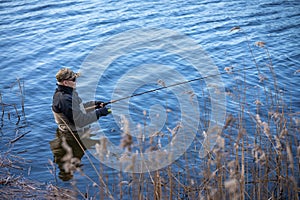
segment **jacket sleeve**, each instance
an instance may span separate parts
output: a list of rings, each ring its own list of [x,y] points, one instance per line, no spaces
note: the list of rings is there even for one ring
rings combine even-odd
[[[90,101],[82,104],[84,105],[83,106],[86,112],[90,112],[95,110],[96,108],[95,101]]]
[[[92,123],[98,120],[100,116],[100,114],[98,114],[97,110],[96,110],[89,112],[83,112],[80,107],[80,105],[75,103],[74,105],[73,103],[73,118],[76,126],[78,126],[80,128]]]
[[[89,108],[94,107],[94,109],[95,109],[94,105],[95,107],[95,101],[90,101],[83,104],[83,105],[85,109]]]
[[[86,112],[88,113],[83,112],[80,106],[81,101],[77,101],[75,98],[73,102],[71,96],[68,96],[64,101],[66,105],[63,107],[65,107],[65,111],[64,113],[71,123],[74,123],[74,125],[80,128],[81,128],[98,120],[100,116],[100,114],[98,114],[97,110],[95,110],[91,112]]]

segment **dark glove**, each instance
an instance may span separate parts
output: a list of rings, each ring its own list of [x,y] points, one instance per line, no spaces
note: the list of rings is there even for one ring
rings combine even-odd
[[[101,108],[100,108],[96,110],[97,117],[100,118],[98,117],[109,115],[107,114],[111,113],[110,109],[108,109],[105,107]]]
[[[95,101],[95,104],[96,108],[95,106],[96,109],[103,108],[105,106],[104,103],[105,102],[99,101]]]

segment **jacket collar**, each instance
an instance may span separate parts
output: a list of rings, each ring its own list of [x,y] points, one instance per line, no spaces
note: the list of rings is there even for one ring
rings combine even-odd
[[[76,90],[72,88],[67,86],[57,84],[58,88],[57,86],[58,91],[60,91],[70,94],[74,93],[72,92]]]

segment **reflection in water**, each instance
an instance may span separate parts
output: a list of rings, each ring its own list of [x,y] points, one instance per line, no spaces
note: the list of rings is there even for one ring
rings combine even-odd
[[[62,132],[58,129],[56,131],[56,136],[54,140],[50,141],[50,146],[54,157],[54,161],[58,166],[60,171],[59,174],[59,178],[64,181],[67,181],[73,178],[73,174],[76,170],[80,170],[81,165],[82,166],[81,162],[81,158],[82,158],[86,149],[98,143],[98,141],[96,141],[88,139],[80,139],[80,137],[78,133]],[[81,140],[85,140],[84,142],[85,146],[83,145],[83,141]]]

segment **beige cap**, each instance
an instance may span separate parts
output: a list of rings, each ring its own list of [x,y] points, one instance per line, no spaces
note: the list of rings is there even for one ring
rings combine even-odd
[[[78,73],[76,73],[71,70],[67,68],[63,68],[59,70],[56,75],[56,78],[58,82],[61,82],[65,80],[71,80],[71,79],[79,77],[80,74]]]

